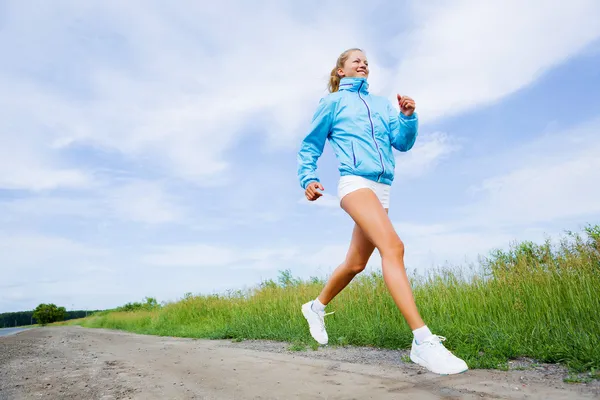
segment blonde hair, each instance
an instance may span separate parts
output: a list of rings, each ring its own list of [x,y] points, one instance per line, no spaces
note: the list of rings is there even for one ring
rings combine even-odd
[[[332,70],[330,74],[328,85],[328,89],[330,93],[337,92],[339,89],[340,81],[341,79],[337,72],[338,69],[343,67],[348,58],[353,51],[363,51],[359,48],[352,48],[347,50],[346,50],[339,56],[337,60],[336,65]]]

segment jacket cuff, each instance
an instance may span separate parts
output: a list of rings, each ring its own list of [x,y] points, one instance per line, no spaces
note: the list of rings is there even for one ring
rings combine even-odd
[[[412,112],[414,113],[410,116],[405,116],[401,111],[398,116],[404,120],[411,121],[409,120],[414,120],[418,119],[418,115],[417,112]]]

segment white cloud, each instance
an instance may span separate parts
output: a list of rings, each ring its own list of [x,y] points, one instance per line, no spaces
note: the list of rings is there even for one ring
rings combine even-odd
[[[397,72],[402,89],[416,98],[424,120],[447,111],[454,113],[498,98],[530,82],[536,74],[578,51],[600,33],[594,18],[597,7],[593,1],[550,5],[520,4],[516,15],[512,3],[480,4],[463,1],[439,4],[434,7],[414,4],[416,30],[401,37],[403,61],[397,71],[379,66],[376,43],[370,43],[351,28],[353,15],[337,23],[324,15],[334,6],[322,5],[320,10],[312,10],[314,18],[310,25],[290,15],[288,6],[271,4],[260,7],[228,4],[199,7],[191,1],[178,9],[164,10],[147,3],[105,3],[101,5],[85,5],[64,1],[32,12],[15,2],[8,7],[4,33],[16,40],[0,44],[15,53],[1,80],[8,89],[1,95],[3,130],[16,126],[26,115],[30,129],[19,131],[20,140],[44,144],[19,156],[24,163],[9,163],[17,173],[0,183],[7,187],[46,188],[84,185],[86,175],[75,168],[55,167],[47,159],[77,143],[116,150],[137,162],[162,167],[170,173],[201,185],[226,184],[229,164],[223,153],[240,141],[243,127],[252,121],[260,123],[259,131],[267,134],[266,147],[273,149],[296,144],[323,90],[329,70],[341,49],[356,45],[366,48],[373,66],[372,87],[389,87],[388,76]],[[39,79],[62,67],[66,74],[73,73],[67,91],[57,90],[53,82]],[[61,57],[73,52],[79,53],[76,65]],[[237,27],[233,31],[220,22],[224,19]],[[102,36],[92,21],[99,21],[104,30]],[[561,29],[556,31],[554,22],[560,15]],[[240,73],[241,68],[252,68],[252,74]],[[239,46],[249,42],[262,46]],[[30,30],[29,25],[44,29]]]
[[[107,195],[107,201],[113,209],[117,217],[123,220],[128,220],[145,223],[161,223],[174,222],[180,220],[183,216],[183,210],[177,206],[174,198],[166,192],[160,183],[154,182],[134,181],[111,190]]]
[[[164,266],[213,267],[228,265],[239,259],[239,254],[232,249],[228,248],[203,244],[192,244],[186,245],[162,246],[142,257],[142,261],[151,265]]]
[[[600,213],[600,157],[600,138],[597,134],[600,130],[600,121],[595,121],[581,127],[547,136],[538,140],[518,151],[503,155],[498,161],[500,165],[508,166],[504,172],[485,179],[478,185],[469,190],[476,199],[474,203],[462,208],[462,212],[468,220],[484,223],[522,225],[532,224],[568,218],[577,218]]]
[[[10,289],[15,296],[24,291],[29,291],[29,297],[35,297],[42,296],[42,293],[31,292],[39,284],[49,284],[60,283],[64,290],[70,290],[68,282],[72,279],[83,277],[89,278],[91,269],[103,267],[107,258],[111,256],[111,251],[87,245],[67,238],[37,234],[14,233],[10,234],[1,232],[0,237],[0,262],[2,279],[0,290]]]
[[[6,220],[20,221],[48,219],[63,217],[91,218],[106,221],[110,219],[120,221],[129,221],[150,224],[159,224],[175,222],[180,222],[186,215],[188,211],[179,204],[179,197],[168,192],[164,182],[158,181],[131,180],[123,182],[98,183],[83,194],[70,197],[66,195],[42,195],[14,200],[0,201],[0,205],[8,212],[0,217]]]
[[[217,267],[232,266],[238,269],[259,269],[282,268],[281,261],[289,260],[299,253],[295,248],[255,249],[251,250],[225,246],[201,244],[187,244],[168,246],[159,246],[142,258],[142,262],[150,265],[172,267]]]
[[[42,146],[36,137],[35,141],[31,136],[19,129],[9,130],[0,120],[0,189],[29,189],[37,191],[60,188],[74,188],[85,187],[90,184],[90,179],[85,173],[74,168],[62,167],[52,154],[52,148]],[[0,100],[0,108],[3,104]]]
[[[324,193],[321,197],[314,201],[308,201],[305,195],[298,199],[298,204],[311,206],[314,207],[332,208],[336,209],[340,208],[340,201],[337,195],[327,194],[329,193]]]
[[[79,171],[72,169],[51,169],[37,165],[29,164],[25,165],[3,163],[6,168],[0,171],[2,178],[0,181],[0,187],[4,189],[30,189],[36,191],[59,188],[80,187],[86,185],[88,180],[86,176]]]
[[[395,48],[402,53],[402,61],[395,73],[395,86],[415,99],[422,120],[430,120],[459,113],[494,102],[530,84],[551,68],[575,55],[600,36],[600,3],[595,0],[577,0],[566,2],[558,0],[538,0],[525,2],[514,0],[480,1],[469,0],[427,2],[413,1],[410,32],[404,32],[394,39]]]
[[[262,6],[224,3],[207,7],[190,2],[167,11],[156,3],[105,3],[101,5],[84,5],[71,2],[59,2],[32,12],[14,2],[9,9],[4,34],[23,42],[23,47],[15,50],[17,59],[5,79],[12,82],[0,102],[10,105],[4,114],[6,126],[18,124],[14,117],[26,114],[36,131],[50,130],[49,134],[35,137],[64,151],[77,143],[115,150],[137,162],[162,167],[171,174],[186,179],[192,184],[213,185],[226,180],[229,165],[223,153],[240,140],[245,126],[260,121],[259,131],[268,134],[267,146],[274,147],[295,143],[299,127],[305,125],[312,111],[299,105],[316,103],[325,86],[327,76],[341,48],[361,36],[351,28],[351,17],[338,22],[324,16],[308,25],[292,15],[284,5],[266,4]],[[49,81],[33,84],[20,65],[26,59],[41,72],[63,67],[66,74],[73,72],[71,88],[85,96],[54,89]],[[22,93],[24,89],[28,94],[15,103],[8,92]],[[66,54],[78,53],[75,70]],[[261,43],[261,46],[246,46],[239,43]]]
[[[241,257],[231,268],[235,270],[246,270],[265,271],[284,270],[289,264],[293,262],[302,255],[297,248],[291,247],[282,247],[284,248],[268,249],[261,249],[245,252],[244,251]]]
[[[19,221],[23,221],[29,218],[39,220],[50,217],[76,217],[87,218],[97,216],[104,212],[99,206],[99,201],[87,198],[70,198],[54,196],[42,196],[38,196],[13,200],[0,201],[0,206],[7,212],[2,217],[7,220]]]
[[[56,258],[69,257],[79,257],[84,258],[102,256],[107,254],[107,250],[96,249],[69,239],[60,237],[54,237],[35,234],[14,234],[0,233],[0,252],[2,259],[1,265],[9,265],[15,268],[27,265],[37,264],[41,267],[47,266],[47,263],[56,261]]]
[[[399,177],[415,178],[424,175],[432,170],[450,154],[459,150],[460,146],[455,139],[442,132],[435,132],[428,135],[419,135],[414,147],[409,152],[396,154],[396,170]]]
[[[2,130],[10,133],[26,117],[27,129],[18,129],[19,143],[38,143],[34,146],[20,146],[19,162],[0,162],[0,186],[37,189],[84,185],[88,178],[76,167],[56,165],[60,152],[80,144],[112,149],[141,164],[156,166],[198,185],[226,184],[229,165],[224,153],[239,142],[248,123],[267,136],[266,145],[269,150],[296,144],[325,86],[327,75],[341,49],[357,45],[366,49],[373,67],[371,82],[374,89],[390,87],[388,76],[394,75],[402,91],[416,98],[423,119],[454,113],[498,99],[532,82],[540,73],[576,53],[600,34],[597,2],[580,0],[571,3],[471,2],[437,2],[435,6],[413,3],[414,30],[397,38],[403,61],[397,69],[384,67],[378,61],[378,45],[352,28],[353,19],[361,16],[346,15],[342,22],[328,17],[334,5],[323,5],[311,10],[311,24],[291,15],[289,7],[281,4],[244,5],[230,2],[201,7],[192,1],[170,11],[149,2],[86,4],[64,1],[32,11],[15,2],[7,7],[3,33],[14,40],[0,42],[1,47],[15,55],[0,73],[5,91],[0,95]],[[79,54],[74,64],[66,54]],[[261,43],[261,46],[244,46],[239,43]],[[15,145],[4,147],[14,154]]]

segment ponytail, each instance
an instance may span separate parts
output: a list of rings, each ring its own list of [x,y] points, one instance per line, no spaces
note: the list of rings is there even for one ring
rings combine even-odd
[[[330,93],[338,92],[341,79],[337,72],[338,69],[343,67],[349,56],[351,52],[356,51],[363,51],[358,48],[352,48],[345,51],[339,56],[337,60],[336,65],[332,70],[330,74],[328,85],[328,89]]]
[[[338,74],[337,71],[338,67],[337,66],[332,69],[329,79],[328,88],[331,93],[339,91],[339,87],[341,79]]]

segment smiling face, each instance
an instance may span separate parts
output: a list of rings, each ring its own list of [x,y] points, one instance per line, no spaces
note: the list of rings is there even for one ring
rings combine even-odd
[[[367,78],[369,74],[368,62],[366,57],[364,53],[359,50],[355,50],[350,53],[344,64],[342,68],[338,68],[337,72],[340,78],[347,77],[363,77]]]

